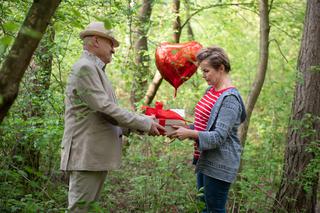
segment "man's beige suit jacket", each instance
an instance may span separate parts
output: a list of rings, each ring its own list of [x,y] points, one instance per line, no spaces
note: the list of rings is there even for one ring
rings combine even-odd
[[[65,109],[65,127],[61,150],[61,170],[72,171],[105,171],[119,168],[121,163],[121,143],[122,127],[143,131],[150,131],[152,119],[128,111],[118,106],[115,94],[111,84],[101,66],[97,61],[96,56],[89,54],[83,54],[79,60],[74,65],[70,74],[66,90]]]

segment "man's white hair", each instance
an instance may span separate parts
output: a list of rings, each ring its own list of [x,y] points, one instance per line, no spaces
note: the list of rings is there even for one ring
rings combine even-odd
[[[83,47],[85,48],[92,45],[93,39],[92,41],[93,36],[87,36],[83,38]]]

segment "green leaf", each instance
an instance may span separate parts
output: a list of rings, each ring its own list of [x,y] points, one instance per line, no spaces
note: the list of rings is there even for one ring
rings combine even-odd
[[[13,32],[17,31],[19,29],[19,25],[17,23],[11,22],[6,22],[8,23],[4,23],[3,26],[4,30],[8,31]]]
[[[104,27],[109,30],[112,29],[112,23],[110,19],[111,18],[102,18],[98,16],[94,16],[97,21],[100,21],[104,23]]]
[[[73,8],[71,8],[72,12],[73,13],[75,17],[81,17],[81,13],[77,10]]]
[[[76,20],[75,20],[71,22],[71,25],[76,28],[83,29],[83,27],[84,27],[80,21]]]
[[[104,19],[104,22],[103,20],[105,28],[109,30],[112,29],[112,24],[110,20],[108,19]]]
[[[0,39],[0,45],[5,45],[6,46],[10,45],[13,40],[13,38],[9,36],[4,36],[4,37]]]
[[[198,193],[195,195],[199,198],[204,196],[204,193]]]
[[[23,27],[22,32],[24,34],[36,39],[40,39],[42,37],[42,33],[39,32],[35,30],[28,27]]]
[[[204,187],[199,187],[201,188],[197,191],[200,193],[204,193]]]
[[[10,46],[13,40],[13,38],[9,36],[5,36],[1,38],[0,41],[0,56],[4,55],[8,47],[9,46]],[[0,100],[0,105],[1,103],[1,98]]]

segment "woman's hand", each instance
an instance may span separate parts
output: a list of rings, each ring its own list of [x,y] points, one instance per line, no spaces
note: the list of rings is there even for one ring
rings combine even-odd
[[[198,139],[198,131],[185,128],[185,127],[173,125],[171,126],[175,129],[177,129],[166,136],[173,138],[178,138],[179,140],[183,140],[187,138],[196,139]]]

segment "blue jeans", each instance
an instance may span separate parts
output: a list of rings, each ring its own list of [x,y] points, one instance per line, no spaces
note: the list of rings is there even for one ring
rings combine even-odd
[[[225,206],[227,201],[229,188],[230,188],[231,183],[230,183],[213,178],[198,172],[197,175],[197,185],[198,191],[202,186],[204,189],[204,197],[202,198],[206,205],[206,209],[203,210],[203,213],[225,213],[226,211]]]

